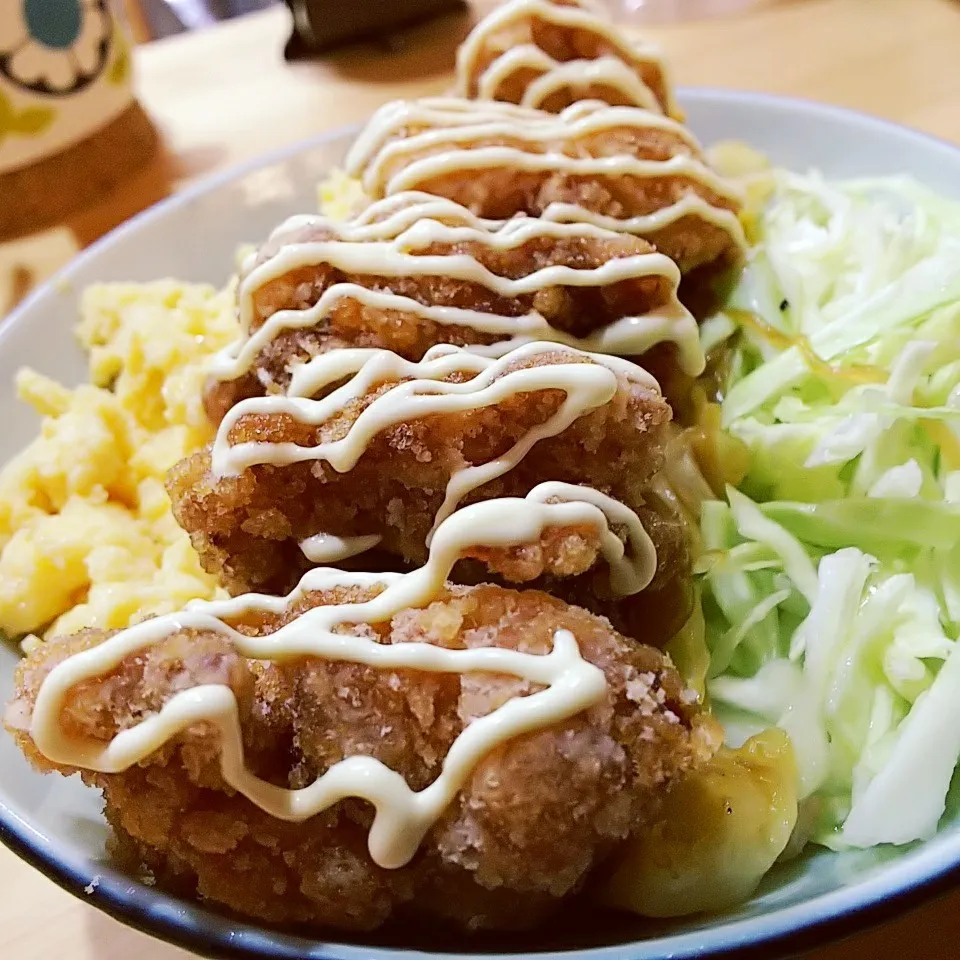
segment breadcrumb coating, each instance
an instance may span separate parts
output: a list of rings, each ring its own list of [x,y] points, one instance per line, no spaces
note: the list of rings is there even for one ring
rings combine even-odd
[[[442,343],[456,346],[488,345],[519,334],[520,318],[538,312],[552,328],[580,338],[625,317],[647,315],[675,297],[677,277],[666,271],[601,285],[575,286],[548,283],[534,293],[506,296],[481,283],[442,276],[383,276],[365,273],[346,273],[318,257],[317,263],[291,270],[265,283],[253,293],[252,334],[279,310],[309,310],[327,290],[339,284],[354,284],[373,291],[391,293],[430,307],[451,307],[518,320],[516,333],[489,333],[467,325],[440,323],[409,310],[385,309],[345,293],[315,325],[282,331],[259,352],[249,371],[236,380],[211,380],[204,400],[211,420],[218,424],[228,408],[245,397],[285,391],[292,367],[341,346],[387,349],[409,360],[420,361],[428,349]],[[556,266],[582,271],[598,269],[610,261],[654,253],[653,246],[640,238],[623,235],[594,236],[588,233],[581,236],[536,236],[514,247],[498,248],[478,240],[435,242],[413,251],[417,256],[470,257],[495,276],[517,280]],[[342,239],[343,224],[319,220],[282,233],[263,246],[240,280],[288,246]],[[423,199],[423,195],[414,194],[389,208],[395,212]]]
[[[466,466],[485,463],[504,455],[518,440],[556,413],[565,396],[561,389],[548,389],[510,395],[496,405],[402,422],[378,432],[351,471],[339,473],[323,460],[280,465],[256,464],[236,476],[215,477],[209,450],[185,459],[171,471],[167,483],[176,519],[189,534],[204,566],[234,595],[252,590],[278,594],[288,592],[310,564],[298,544],[320,532],[342,537],[373,535],[381,537],[376,555],[357,558],[361,569],[377,570],[385,555],[403,564],[421,565],[427,558],[426,542],[451,477]],[[557,436],[540,440],[512,470],[476,489],[463,503],[524,494],[545,480],[582,484],[610,494],[636,511],[644,522],[659,554],[656,587],[690,568],[684,528],[668,506],[649,498],[645,486],[662,464],[662,435],[671,410],[655,389],[619,375],[616,395],[608,402],[582,415]],[[464,555],[485,562],[482,574],[455,571],[452,579],[475,582],[496,574],[509,583],[530,583],[541,577],[574,578],[598,567],[577,598],[592,609],[614,616],[605,564],[596,565],[600,545],[596,531],[588,527],[549,528],[538,542],[509,548],[475,548]],[[318,426],[306,425],[284,414],[243,414],[229,433],[230,441],[286,442],[306,446],[342,438],[363,410],[395,385],[386,382],[350,403],[338,416]],[[506,370],[557,363],[592,362],[585,354],[564,351],[520,359]]]
[[[618,635],[606,621],[540,592],[448,585],[432,604],[398,613],[390,623],[356,625],[348,629],[386,644],[424,642],[455,649],[490,646],[547,654],[557,629],[573,631],[583,656],[604,671],[608,692],[597,706],[555,726],[510,740],[483,759],[408,866],[390,871],[375,866],[365,848],[371,808],[350,799],[299,824],[276,820],[224,785],[220,772],[218,736],[203,722],[190,728],[138,765],[116,775],[81,771],[85,782],[102,790],[118,851],[183,889],[260,921],[360,930],[374,929],[395,915],[441,915],[468,928],[512,929],[534,925],[582,885],[611,849],[650,818],[669,785],[707,759],[717,747],[716,730],[663,654]],[[223,634],[183,630],[124,660],[108,675],[77,684],[59,716],[64,732],[106,741],[155,713],[177,692],[203,684],[227,685],[239,701],[247,765],[258,775],[280,786],[299,788],[348,755],[371,755],[403,775],[413,789],[422,789],[437,776],[449,746],[465,725],[510,699],[536,690],[513,677],[373,669],[348,663],[307,658],[275,664],[243,659]],[[68,775],[74,770],[48,762],[34,747],[28,730],[38,690],[49,670],[73,653],[99,644],[110,634],[92,631],[42,644],[17,668],[15,697],[4,722],[35,767]],[[268,634],[312,606],[367,600],[376,589],[339,588],[306,594],[282,615],[246,614],[233,625],[251,635]]]
[[[626,42],[612,43],[604,28],[606,19],[595,15],[593,21],[574,26],[552,20],[536,12],[530,12],[523,16],[514,18],[493,31],[483,19],[474,30],[482,36],[482,41],[472,61],[458,63],[458,89],[470,97],[478,97],[480,79],[494,63],[507,52],[519,48],[534,47],[558,66],[575,61],[595,61],[602,58],[614,58],[621,61],[647,87],[661,109],[667,113],[671,100],[670,85],[662,64],[656,56],[638,50]],[[640,105],[620,86],[592,78],[586,70],[582,79],[554,86],[549,95],[536,105],[547,112],[558,112],[578,100],[599,100],[612,105]],[[491,99],[520,104],[530,85],[549,72],[531,60],[505,73],[491,94]],[[558,7],[581,7],[591,14],[596,14],[591,6],[571,0],[551,0]]]
[[[422,191],[451,199],[484,218],[505,219],[520,214],[540,216],[553,204],[575,205],[595,214],[621,221],[652,215],[689,197],[698,197],[717,210],[737,213],[741,205],[731,193],[721,195],[699,176],[666,168],[650,176],[602,168],[583,174],[544,163],[542,169],[525,168],[524,155],[555,155],[613,161],[620,156],[664,163],[675,158],[689,158],[708,167],[700,146],[680,127],[647,126],[630,122],[553,139],[533,139],[526,136],[483,132],[483,125],[477,123],[478,132],[469,143],[453,142],[441,133],[458,130],[455,124],[432,126],[433,120],[416,118],[391,129],[382,143],[389,146],[428,132],[438,132],[437,138],[426,138],[420,147],[391,152],[379,166],[375,183],[365,180],[365,187],[376,199],[392,191],[391,181],[424,159],[450,153],[449,171],[412,171],[397,189]],[[733,265],[742,259],[741,232],[732,226],[725,227],[699,212],[691,212],[641,234],[686,272],[711,264]],[[465,101],[457,116],[464,127],[476,123],[471,110],[488,110],[488,103]],[[528,130],[554,117],[532,108],[522,122],[516,121],[519,130]],[[498,162],[484,154],[484,148],[508,148]],[[360,160],[351,174],[363,176],[366,168]],[[520,159],[509,156],[516,150]]]

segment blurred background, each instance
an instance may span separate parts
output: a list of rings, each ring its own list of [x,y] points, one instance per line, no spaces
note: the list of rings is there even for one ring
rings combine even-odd
[[[497,0],[0,0],[0,319],[25,293],[102,235],[140,211],[204,177],[339,127],[358,124],[387,99],[440,94],[448,90],[456,47],[476,21],[497,4]],[[956,138],[960,72],[949,67],[960,48],[960,4],[952,0],[585,0],[608,9],[622,24],[641,32],[664,50],[677,84],[715,86],[803,97],[874,113],[946,138]],[[286,189],[268,170],[254,185],[262,192]],[[410,28],[410,12],[437,14]]]
[[[197,29],[212,25],[220,21],[280,4],[284,0],[123,0],[133,37],[138,42],[160,38],[193,29]]]
[[[211,25],[219,21],[281,4],[286,0],[123,0],[134,39],[141,42]],[[660,23],[688,19],[719,16],[761,3],[765,0],[602,0],[621,19],[640,23]],[[308,0],[293,0],[293,6],[297,7]],[[392,0],[375,0],[381,3]]]

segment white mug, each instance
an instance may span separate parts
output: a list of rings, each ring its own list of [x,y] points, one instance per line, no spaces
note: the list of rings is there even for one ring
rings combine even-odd
[[[92,135],[118,117],[133,101],[129,40],[109,0],[0,0],[0,174],[24,168],[61,152]]]

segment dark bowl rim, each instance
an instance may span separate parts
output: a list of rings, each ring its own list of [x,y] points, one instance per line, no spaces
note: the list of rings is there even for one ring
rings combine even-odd
[[[297,935],[278,932],[214,913],[198,903],[173,897],[109,869],[85,870],[58,854],[52,840],[35,830],[0,801],[0,842],[62,889],[126,925],[202,956],[227,960],[379,960],[454,960],[511,955],[499,952],[459,954],[324,942]],[[527,954],[549,960],[699,960],[733,956],[744,958],[790,958],[901,915],[960,886],[960,832],[952,851],[912,856],[899,884],[874,876],[852,888],[839,889],[788,907],[778,908],[765,917],[737,920],[689,933],[606,946]],[[209,192],[256,171],[356,133],[358,125],[348,125],[281,148],[205,178],[127,220],[86,249],[32,293],[6,317],[0,337],[33,308],[33,304],[108,247],[147,224],[162,218],[168,209],[187,204]],[[838,121],[890,132],[958,155],[960,147],[947,141],[859,111],[805,99],[742,90],[690,87],[679,89],[680,100],[760,104],[789,112],[816,112]],[[152,902],[165,906],[163,911],[150,910]]]

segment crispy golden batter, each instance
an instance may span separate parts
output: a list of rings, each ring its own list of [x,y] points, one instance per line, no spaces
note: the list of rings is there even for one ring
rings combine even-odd
[[[548,284],[534,293],[506,297],[483,284],[437,275],[384,276],[340,271],[318,255],[316,263],[292,270],[265,283],[253,292],[251,334],[279,310],[309,310],[327,290],[339,284],[354,284],[370,290],[394,294],[431,307],[452,307],[512,319],[538,312],[550,326],[573,336],[582,337],[625,317],[642,316],[662,307],[676,296],[676,277],[664,272],[589,287]],[[338,347],[383,348],[418,362],[429,348],[443,343],[458,346],[495,343],[520,333],[495,334],[466,325],[439,323],[412,310],[388,309],[364,303],[346,291],[314,325],[282,331],[260,351],[248,373],[235,381],[211,381],[204,402],[214,424],[241,398],[283,391],[289,383],[291,366]],[[409,251],[419,256],[469,257],[496,276],[516,280],[553,266],[592,271],[611,261],[655,252],[644,239],[610,233],[606,236],[536,236],[516,246],[497,248],[478,240],[434,243]],[[280,234],[265,245],[240,279],[291,245],[344,239],[341,230],[331,221],[320,220]],[[417,202],[418,194],[410,197],[390,207],[396,211]]]
[[[422,101],[420,111],[404,112],[402,103],[381,108],[383,135],[377,150],[356,151],[350,173],[364,177],[365,188],[376,197],[402,190],[422,191],[453,200],[482,217],[502,220],[520,213],[539,217],[553,204],[573,205],[616,221],[652,215],[689,197],[698,197],[721,214],[736,214],[741,206],[735,191],[718,192],[702,151],[693,136],[678,124],[646,125],[638,120],[646,111],[623,108],[622,121],[596,129],[574,127],[556,116],[512,106],[515,115],[506,119],[517,128],[514,134],[485,116],[494,105],[481,102],[444,100]],[[686,272],[711,264],[729,265],[742,259],[742,232],[732,217],[724,226],[700,212],[691,211],[664,225],[654,225],[639,232]],[[696,166],[688,171],[667,167],[647,175],[616,168],[615,158],[662,162],[686,157]],[[559,155],[571,158],[606,160],[587,173],[561,169],[549,157]],[[441,170],[423,169],[419,162],[446,154]],[[548,123],[550,132],[561,128],[565,134],[536,135]],[[589,104],[575,104],[573,110],[589,115]],[[501,148],[497,159],[483,148]]]
[[[495,405],[401,422],[376,434],[352,470],[340,474],[325,460],[281,465],[257,464],[236,476],[214,477],[209,451],[194,455],[174,467],[167,481],[176,519],[190,535],[204,565],[234,594],[255,590],[279,594],[288,591],[309,565],[298,543],[320,532],[342,537],[380,535],[378,565],[385,553],[408,564],[422,564],[427,558],[426,541],[451,477],[466,466],[485,463],[503,455],[532,429],[556,413],[565,396],[561,389],[512,394]],[[689,569],[689,557],[681,525],[664,505],[646,501],[645,486],[662,463],[661,435],[671,411],[660,395],[644,384],[619,377],[617,394],[607,403],[585,413],[557,436],[540,440],[513,469],[481,486],[463,502],[524,495],[545,480],[587,485],[616,497],[640,514],[658,549],[658,585]],[[537,543],[508,548],[475,548],[465,555],[486,562],[486,576],[471,575],[468,580],[488,579],[491,571],[512,582],[528,582],[542,576],[569,577],[584,573],[595,564],[599,543],[594,529],[548,529]],[[387,382],[346,406],[341,414],[315,428],[283,414],[243,414],[229,433],[230,441],[288,442],[307,447],[344,437],[365,408],[396,385]],[[560,351],[518,359],[508,370],[555,363],[591,362],[585,354]],[[590,607],[608,613],[608,575],[604,564],[597,568],[585,595],[605,598],[603,605]],[[360,558],[362,569],[378,569],[372,558]]]
[[[625,86],[590,78],[587,70],[581,78],[562,84],[553,84],[547,96],[530,105],[549,112],[558,112],[576,101],[595,99],[614,105],[657,107],[668,113],[671,105],[669,83],[658,55],[622,38],[606,36],[606,19],[596,15],[590,7],[575,0],[551,0],[551,6],[582,8],[583,19],[576,26],[565,23],[548,6],[538,8],[521,0],[508,6],[517,8],[517,15],[503,20],[494,28],[489,20],[481,20],[461,49],[458,64],[457,88],[459,93],[472,98],[480,96],[480,83],[485,73],[505,54],[523,47],[533,54],[511,70],[497,70],[501,77],[494,89],[486,91],[486,98],[517,104],[521,103],[531,84],[565,64],[578,60],[587,63],[604,58],[615,59],[645,87],[653,99],[652,103],[636,96]],[[465,59],[463,51],[470,51],[470,60]],[[475,50],[471,41],[480,43]]]
[[[117,833],[119,850],[180,887],[259,920],[369,930],[397,913],[440,914],[470,928],[530,927],[580,886],[609,850],[652,816],[667,786],[709,756],[716,747],[714,729],[663,654],[623,639],[605,621],[539,592],[448,586],[430,606],[398,613],[389,624],[357,625],[353,631],[385,643],[422,641],[449,648],[496,646],[537,654],[549,652],[555,631],[566,628],[576,635],[583,656],[605,671],[609,692],[600,705],[550,728],[511,740],[484,759],[408,865],[392,872],[375,867],[365,850],[371,810],[359,801],[347,801],[298,825],[274,819],[224,786],[219,769],[219,737],[201,723],[122,774],[81,773],[86,783],[104,790],[107,817]],[[78,684],[59,717],[65,732],[106,741],[158,711],[174,694],[200,684],[226,684],[238,698],[248,767],[277,785],[299,788],[348,755],[376,756],[420,790],[435,778],[452,741],[471,720],[488,714],[511,697],[536,691],[513,677],[375,670],[341,662],[303,659],[275,666],[242,659],[223,635],[186,630],[127,658],[108,676]],[[37,769],[71,773],[39,755],[28,732],[40,682],[59,661],[105,640],[104,633],[90,632],[49,642],[32,653],[17,669],[16,698],[7,711],[6,724]],[[268,634],[310,606],[368,599],[373,592],[340,588],[306,595],[284,615],[247,615],[234,625],[250,635]]]

